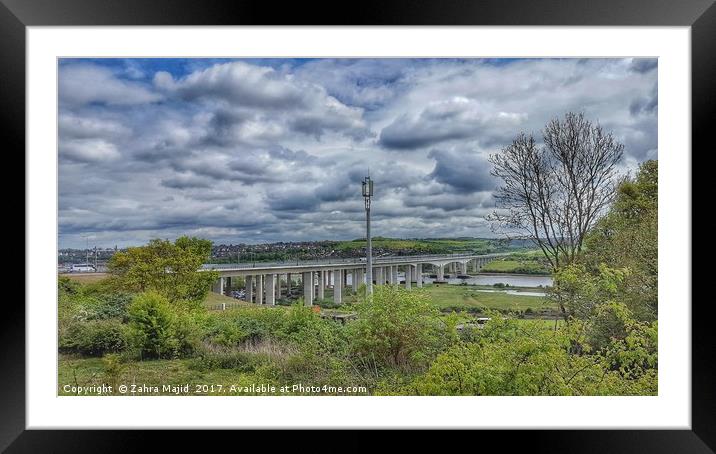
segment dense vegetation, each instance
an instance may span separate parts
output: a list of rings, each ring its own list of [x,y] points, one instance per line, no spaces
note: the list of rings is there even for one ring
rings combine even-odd
[[[648,161],[635,177],[621,182],[615,202],[586,237],[584,249],[573,262],[556,270],[547,298],[491,293],[476,286],[442,285],[410,290],[395,286],[376,286],[374,295],[366,299],[364,289],[347,299],[340,311],[356,315],[344,325],[298,303],[288,306],[264,307],[248,305],[224,311],[207,311],[203,304],[214,275],[195,271],[211,248],[207,241],[182,237],[174,243],[158,240],[113,256],[108,280],[82,284],[61,276],[59,283],[60,394],[71,394],[63,384],[79,386],[144,382],[147,386],[213,384],[218,386],[201,390],[201,394],[361,394],[384,395],[656,395],[658,390],[657,317],[657,163]],[[561,320],[534,320],[525,315],[558,308]],[[491,319],[483,326],[476,324],[469,306]],[[317,388],[280,391],[285,384],[301,384]],[[257,384],[274,386],[274,391],[251,388]],[[167,394],[174,392],[162,389],[148,393]],[[180,393],[195,394],[194,387]]]

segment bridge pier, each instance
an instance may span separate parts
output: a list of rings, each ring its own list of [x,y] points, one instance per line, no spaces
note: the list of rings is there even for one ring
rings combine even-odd
[[[252,303],[253,301],[253,276],[249,275],[245,277],[245,297],[247,302]]]
[[[275,305],[275,274],[268,274],[264,277],[266,277],[266,303],[264,304],[271,305]]]
[[[334,303],[338,304],[342,304],[342,300],[343,276],[344,270],[334,270],[334,278],[335,280],[333,290],[333,295]]]
[[[415,265],[416,267],[416,285],[418,288],[422,288],[423,286],[422,265],[423,264],[419,263]]]
[[[437,281],[440,282],[444,282],[445,278],[444,277],[444,265],[440,264],[437,268]]]
[[[261,305],[263,304],[264,290],[264,276],[260,274],[255,276],[256,298],[256,304]]]
[[[312,277],[313,273],[311,271],[302,273],[303,286],[303,290],[304,306],[313,306],[313,281]]]
[[[318,300],[322,300],[325,299],[325,287],[326,275],[326,271],[323,270],[319,272],[318,295]]]
[[[357,270],[357,285],[356,290],[363,284],[365,283],[365,272],[363,268]]]
[[[407,289],[411,289],[412,283],[412,266],[409,264],[405,266],[405,288]]]

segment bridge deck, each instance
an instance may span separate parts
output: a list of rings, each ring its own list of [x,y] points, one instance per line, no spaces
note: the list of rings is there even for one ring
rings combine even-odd
[[[264,272],[270,273],[305,272],[334,269],[352,269],[365,267],[366,262],[365,258],[351,258],[345,259],[336,258],[332,259],[299,261],[261,262],[256,262],[233,264],[204,264],[202,270],[212,270],[219,271],[223,276],[229,273],[252,274]],[[453,262],[464,262],[474,259],[486,259],[502,257],[510,253],[493,253],[491,254],[453,254],[431,255],[401,256],[386,256],[373,258],[373,266],[405,265],[412,264],[429,264],[442,265]]]

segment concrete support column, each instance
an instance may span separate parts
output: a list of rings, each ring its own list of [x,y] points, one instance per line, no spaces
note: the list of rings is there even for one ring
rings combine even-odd
[[[412,266],[410,265],[406,265],[405,270],[405,288],[407,289],[411,289],[412,285]]]
[[[319,300],[323,300],[325,297],[326,270],[321,270],[319,273],[318,297]]]
[[[416,283],[418,288],[424,287],[423,286],[422,268],[422,264],[416,264]]]
[[[398,285],[398,267],[399,266],[395,265],[391,267],[391,270],[393,282],[394,285]]]
[[[264,276],[262,275],[256,275],[255,280],[256,278],[256,304],[262,305],[264,302]]]
[[[253,293],[254,295],[253,286],[253,276],[250,276],[250,275],[245,277],[245,295],[246,301],[252,303],[253,301]]]
[[[351,287],[353,292],[355,293],[358,289],[357,269],[353,269],[352,271],[351,269]]]
[[[214,282],[212,286],[212,292],[216,293],[221,294],[222,290],[223,278],[220,278],[215,281]]]
[[[303,272],[302,275],[303,284],[303,288],[304,306],[313,306],[313,274],[312,272]]]
[[[384,284],[383,273],[383,267],[376,267],[374,277],[375,275],[375,279],[376,285],[382,285]]]
[[[391,274],[391,267],[389,266],[385,266],[387,267],[383,267],[383,284],[390,284]]]
[[[290,295],[292,286],[292,277],[291,273],[287,273],[287,284],[286,289],[287,295]]]
[[[357,272],[357,285],[356,290],[360,285],[365,283],[365,273],[363,269],[358,269]]]
[[[342,290],[343,276],[344,270],[335,270],[334,275],[334,282],[333,291],[334,303],[338,304],[342,303]]]
[[[437,278],[438,282],[443,282],[444,280],[444,265],[438,265],[437,270]]]
[[[222,293],[226,296],[230,296],[231,288],[231,284],[232,280],[231,277],[225,277],[224,280],[224,286],[223,291]]]
[[[276,274],[267,274],[265,277],[266,281],[265,282],[265,289],[266,295],[265,304],[270,305],[275,305],[275,280]]]

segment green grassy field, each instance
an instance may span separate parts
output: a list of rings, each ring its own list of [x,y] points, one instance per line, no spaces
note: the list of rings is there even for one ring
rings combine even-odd
[[[58,395],[77,395],[71,387],[88,387],[115,383],[110,395],[140,396],[145,395],[260,395],[303,394],[299,392],[282,393],[279,389],[275,393],[251,391],[250,386],[256,384],[252,374],[233,369],[213,369],[204,371],[193,368],[191,359],[134,361],[123,363],[118,373],[112,377],[108,375],[104,360],[100,358],[79,358],[61,354],[59,361],[58,374]],[[119,392],[118,384],[123,384],[127,387],[125,393]],[[78,395],[97,395],[96,393],[89,392]],[[324,394],[342,394],[328,392]],[[367,394],[357,392],[354,394]],[[132,389],[132,384],[137,385]]]
[[[251,305],[248,302],[231,297],[219,294],[213,292],[209,292],[203,302],[205,307],[211,309],[215,306],[220,305],[223,303],[228,304]]]
[[[549,274],[549,270],[539,262],[535,260],[514,260],[507,259],[503,260],[496,260],[489,263],[482,268],[482,272],[503,273],[526,274]]]
[[[376,237],[372,239],[372,245],[374,249],[387,249],[393,251],[400,251],[413,253],[432,254],[437,254],[467,252],[489,252],[498,249],[496,242],[484,239],[397,239]],[[366,247],[366,240],[338,241],[335,246],[335,250],[344,251],[359,250]]]
[[[481,291],[479,287],[454,285],[439,285],[429,284],[423,288],[437,307],[442,308],[463,308],[480,307],[488,309],[523,311],[529,308],[534,311],[542,309],[553,308],[544,297],[519,295],[496,292]]]
[[[74,281],[85,284],[98,282],[106,278],[107,278],[108,274],[104,273],[65,273],[60,275]]]
[[[542,310],[553,310],[557,307],[549,303],[544,297],[536,296],[510,294],[501,292],[491,291],[489,287],[481,286],[468,286],[445,284],[427,284],[421,290],[414,287],[414,291],[421,291],[427,294],[436,307],[442,310],[473,310],[480,308],[504,311],[524,311],[530,309],[535,312]],[[344,303],[358,303],[358,297],[349,293],[343,297]]]

